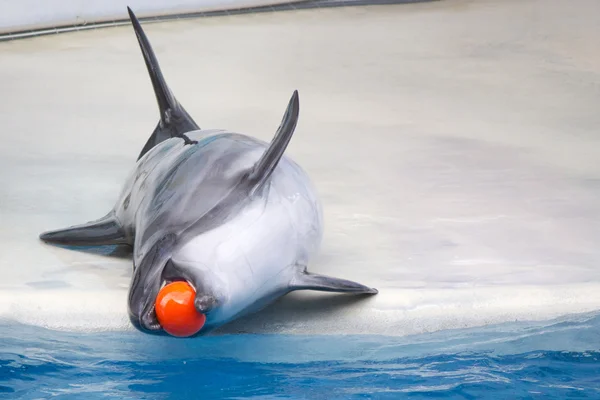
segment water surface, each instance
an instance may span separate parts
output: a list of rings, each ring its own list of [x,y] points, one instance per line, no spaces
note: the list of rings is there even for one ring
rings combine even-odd
[[[3,340],[0,349],[0,393],[7,398],[50,398],[88,399],[105,398],[135,399],[190,398],[318,399],[481,398],[557,398],[600,398],[600,315],[582,315],[544,323],[514,323],[474,329],[457,330],[403,337],[344,335],[299,336],[293,335],[229,335],[184,339],[149,336],[137,332],[109,333],[71,333],[51,331],[36,327],[4,324],[0,329]]]

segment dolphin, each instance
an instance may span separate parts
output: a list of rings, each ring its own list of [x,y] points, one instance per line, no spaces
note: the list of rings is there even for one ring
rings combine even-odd
[[[177,100],[167,85],[154,52],[136,16],[128,6],[129,14],[157,99],[160,116],[158,124],[143,148],[112,210],[101,219],[64,229],[42,233],[39,238],[46,243],[70,246],[127,245],[132,247],[133,269],[128,298],[128,313],[133,326],[144,332],[159,334],[162,330],[154,309],[156,296],[165,284],[179,280],[187,281],[195,290],[194,307],[207,318],[205,324],[197,334],[203,334],[242,316],[258,311],[287,293],[298,290],[309,290],[363,294],[376,294],[377,290],[352,281],[311,273],[307,269],[309,261],[319,250],[323,231],[322,206],[310,179],[302,168],[284,154],[296,127],[299,113],[299,92],[294,91],[279,127],[270,144],[242,134],[223,130],[201,130]]]

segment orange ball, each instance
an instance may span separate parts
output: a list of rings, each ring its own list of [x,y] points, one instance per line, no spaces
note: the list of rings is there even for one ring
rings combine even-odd
[[[164,330],[171,335],[178,337],[185,337],[190,336],[198,332],[203,326],[206,320],[205,315],[197,311],[194,305],[195,293],[194,289],[186,282],[177,281],[165,285],[159,292],[156,298],[155,309],[158,321]]]

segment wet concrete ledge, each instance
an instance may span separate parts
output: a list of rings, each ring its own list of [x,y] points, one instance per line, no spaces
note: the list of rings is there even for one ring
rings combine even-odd
[[[345,7],[352,6],[366,6],[385,5],[408,4],[432,2],[443,1],[441,0],[310,0],[306,1],[294,1],[289,3],[283,4],[220,10],[160,15],[149,17],[140,17],[139,20],[143,23],[168,21],[185,19],[214,17],[258,13],[274,12],[321,8]],[[130,23],[129,19],[125,17],[127,12],[123,11],[124,18],[119,20],[101,21],[90,23],[85,23],[35,29],[18,31],[0,34],[0,42],[5,41],[21,39],[76,31],[98,29],[116,26],[126,25]]]

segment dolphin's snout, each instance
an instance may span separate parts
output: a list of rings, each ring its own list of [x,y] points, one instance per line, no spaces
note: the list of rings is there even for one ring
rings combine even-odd
[[[210,311],[217,306],[217,300],[214,296],[210,295],[201,295],[196,297],[194,304],[197,311],[202,314],[206,314]]]
[[[194,285],[186,279],[181,277],[177,278],[171,276],[169,279],[163,279],[159,284],[158,289],[147,292],[143,290],[134,291],[130,299],[129,314],[131,323],[140,331],[145,333],[164,334],[172,334],[173,326],[171,326],[171,322],[163,321],[166,325],[162,326],[158,319],[156,307],[159,307],[161,289],[174,282],[186,282],[193,287]],[[220,304],[218,300],[214,295],[201,292],[197,293],[194,287],[193,306],[197,312],[205,317]],[[183,296],[177,300],[177,294],[173,300],[169,300],[183,305]],[[182,327],[175,327],[176,331]],[[181,323],[180,322],[180,317],[175,318]],[[173,293],[177,293],[176,289]],[[188,313],[187,317],[191,317]]]

